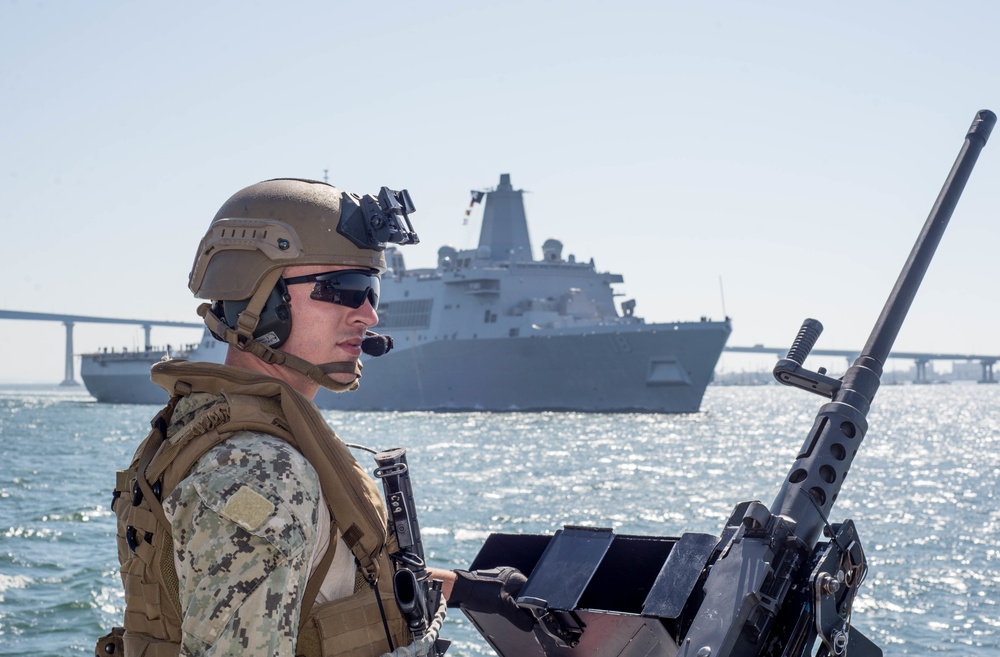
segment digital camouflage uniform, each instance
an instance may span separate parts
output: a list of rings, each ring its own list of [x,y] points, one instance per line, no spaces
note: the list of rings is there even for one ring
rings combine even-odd
[[[204,455],[187,476],[162,503],[172,526],[178,568],[180,601],[184,611],[182,653],[220,655],[227,654],[292,655],[299,620],[300,600],[309,574],[310,552],[317,530],[320,505],[320,487],[316,473],[301,454],[284,441],[260,432],[240,432]],[[174,413],[175,422],[167,437],[184,425],[184,415],[191,417],[207,403],[215,403],[215,395],[199,394],[182,399]]]

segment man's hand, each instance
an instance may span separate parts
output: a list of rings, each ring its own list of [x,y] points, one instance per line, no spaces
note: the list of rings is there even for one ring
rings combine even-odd
[[[507,567],[473,571],[458,570],[454,571],[456,577],[448,601],[448,607],[458,607],[474,611],[501,615],[522,631],[526,632],[531,630],[535,624],[535,619],[528,611],[518,607],[515,600],[527,580],[525,576],[516,569]]]

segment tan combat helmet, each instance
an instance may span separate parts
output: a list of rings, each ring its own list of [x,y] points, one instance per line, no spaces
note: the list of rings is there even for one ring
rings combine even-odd
[[[218,211],[199,247],[189,279],[189,287],[196,297],[216,302],[203,304],[197,310],[215,337],[237,348],[251,353],[266,362],[287,366],[305,374],[321,386],[338,391],[357,388],[361,363],[340,362],[316,365],[277,349],[291,330],[291,316],[286,291],[280,280],[285,267],[295,265],[345,265],[384,273],[386,266],[383,252],[387,243],[406,244],[419,242],[407,215],[415,210],[405,189],[398,192],[383,187],[377,198],[342,192],[328,183],[298,179],[274,179],[252,185],[234,194]],[[352,384],[340,384],[327,375],[331,373],[355,373]]]

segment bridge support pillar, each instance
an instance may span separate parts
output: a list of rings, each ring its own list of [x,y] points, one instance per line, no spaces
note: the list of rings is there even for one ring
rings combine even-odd
[[[996,384],[998,381],[994,378],[993,367],[995,360],[981,360],[982,376],[979,383],[988,384]]]
[[[913,382],[915,384],[928,384],[926,368],[928,360],[917,359],[914,361],[915,369],[915,378]]]
[[[73,338],[74,323],[71,321],[63,321],[66,331],[65,371],[64,378],[60,385],[63,386],[77,386],[80,384],[75,380],[74,365]]]
[[[144,346],[146,351],[149,351],[151,348],[151,332],[152,326],[149,324],[143,324],[144,336],[145,343]]]

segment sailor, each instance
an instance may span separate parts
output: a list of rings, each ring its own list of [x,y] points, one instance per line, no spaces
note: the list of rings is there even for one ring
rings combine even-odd
[[[405,243],[417,240],[406,214],[408,196],[384,188],[380,197],[348,195],[325,183],[281,178],[256,184],[235,193],[218,211],[200,245],[188,283],[195,296],[210,301],[198,309],[215,337],[229,344],[225,365],[168,361],[154,366],[153,379],[172,396],[127,470],[119,472],[113,507],[119,519],[119,554],[126,599],[124,630],[98,643],[98,654],[160,655],[378,655],[412,643],[392,596],[386,514],[378,489],[310,402],[321,386],[340,393],[358,387],[362,344],[378,321],[377,307],[386,241]],[[431,572],[450,582],[455,577],[448,571]],[[431,631],[439,630],[442,608]]]
[[[126,605],[124,626],[98,641],[96,654],[159,657],[182,655],[361,656],[430,654],[444,617],[444,607],[434,610],[428,633],[414,641],[393,597],[391,553],[394,545],[380,491],[311,403],[320,387],[342,393],[359,387],[362,348],[376,356],[392,346],[386,337],[374,334],[386,242],[404,244],[418,241],[407,216],[413,209],[407,193],[383,188],[378,197],[347,194],[324,182],[276,178],[237,191],[218,211],[199,247],[188,283],[196,298],[208,300],[197,310],[214,336],[229,345],[224,365],[167,360],[152,367],[152,379],[171,395],[127,469],[118,472],[113,507],[118,519],[118,548]],[[453,603],[499,609],[527,628],[534,622],[512,602],[525,577],[511,569],[482,573],[428,569],[448,597],[457,578]]]

